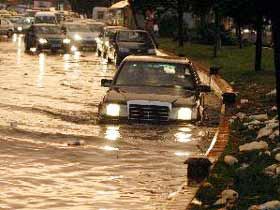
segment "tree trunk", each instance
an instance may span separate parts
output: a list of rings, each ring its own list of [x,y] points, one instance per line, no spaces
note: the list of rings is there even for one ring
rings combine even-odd
[[[280,22],[279,18],[273,16],[272,21],[273,38],[274,44],[274,54],[275,70],[276,82],[277,98],[278,118],[279,120],[280,114]],[[279,132],[280,130],[280,119],[279,121]]]
[[[183,31],[183,6],[184,0],[178,0],[177,10],[178,12],[178,35],[179,47],[183,47],[184,46]]]
[[[237,33],[239,45],[239,48],[242,49],[243,47],[242,33],[241,29],[242,31],[241,26],[241,25],[239,21],[237,23]]]
[[[261,71],[262,57],[262,44],[263,28],[263,18],[262,14],[258,14],[257,19],[256,26],[257,34],[256,43],[256,47],[255,64],[255,71]]]
[[[218,49],[220,49],[221,45],[220,27],[220,19],[219,15],[217,11],[215,11],[215,38],[214,43],[215,41],[214,46],[214,57],[217,57],[218,55]]]

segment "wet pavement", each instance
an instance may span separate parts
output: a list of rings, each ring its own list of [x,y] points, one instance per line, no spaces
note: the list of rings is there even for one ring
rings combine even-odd
[[[32,56],[24,53],[23,37],[15,36],[10,41],[0,41],[0,193],[0,209],[95,209],[99,210],[132,209],[146,210],[155,209],[164,209],[168,201],[168,196],[179,188],[186,180],[186,166],[182,163],[191,155],[203,154],[207,149],[216,130],[215,123],[210,126],[198,126],[191,124],[158,126],[160,125],[99,125],[97,121],[97,107],[107,89],[100,86],[101,78],[111,78],[115,71],[114,66],[108,66],[91,52],[62,55],[41,54]],[[217,123],[219,107],[218,99],[212,95],[208,97],[210,118]]]

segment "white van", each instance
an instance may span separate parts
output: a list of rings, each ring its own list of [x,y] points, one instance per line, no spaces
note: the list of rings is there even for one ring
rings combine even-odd
[[[35,24],[45,23],[48,24],[58,24],[58,23],[55,13],[51,12],[37,12],[35,15]]]
[[[108,18],[108,8],[106,7],[94,7],[93,10],[92,19],[96,20],[94,21],[102,22],[106,22]]]

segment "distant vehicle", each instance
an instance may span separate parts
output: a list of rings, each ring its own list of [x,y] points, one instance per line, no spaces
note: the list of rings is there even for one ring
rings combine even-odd
[[[104,55],[108,62],[114,61],[114,63],[118,66],[124,58],[130,55],[156,55],[156,45],[154,44],[152,39],[148,32],[147,32],[143,30],[118,30],[112,38],[108,40],[108,44],[104,46]]]
[[[10,38],[13,35],[14,31],[14,26],[8,19],[2,18],[0,16],[0,35],[6,35]]]
[[[105,45],[107,45],[109,44],[109,40],[112,40],[115,35],[116,31],[124,29],[128,29],[127,28],[120,26],[108,26],[104,27],[100,35],[96,38],[97,50],[96,48],[97,54],[98,56],[102,56],[105,57],[105,53],[104,55],[105,49]]]
[[[69,51],[70,47],[71,40],[66,38],[66,36],[62,33],[61,29],[58,25],[52,24],[33,24],[27,31],[25,38],[25,49],[27,53],[34,52],[39,53],[45,50],[51,50],[52,52],[56,52],[60,50],[67,52]]]
[[[93,8],[92,19],[94,19],[96,21],[102,22],[106,22],[108,19],[108,8],[106,7],[95,7]]]
[[[34,23],[34,19],[33,17],[29,17],[13,16],[9,18],[6,19],[8,19],[13,23],[14,27],[14,32],[17,33],[25,33],[27,29],[31,26],[32,23]]]
[[[187,121],[196,121],[203,120],[204,116],[204,96],[206,92],[210,92],[210,87],[201,84],[197,73],[190,62],[184,58],[176,57],[139,56],[138,56],[128,56],[122,63],[115,75],[113,80],[102,79],[101,84],[104,87],[110,87],[99,106],[99,118],[102,122],[121,121],[119,120],[132,121],[138,123],[162,123],[174,121],[182,122]]]
[[[58,24],[58,22],[56,16],[53,12],[37,12],[35,15],[35,24]]]
[[[89,25],[78,23],[73,22],[75,23],[65,23],[62,27],[63,30],[65,35],[70,39],[74,49],[75,47],[77,50],[90,49],[96,49],[96,42],[95,40],[96,36],[97,35],[90,31]]]
[[[3,18],[13,16],[8,12],[10,11],[4,10],[0,10],[0,19],[2,17]]]

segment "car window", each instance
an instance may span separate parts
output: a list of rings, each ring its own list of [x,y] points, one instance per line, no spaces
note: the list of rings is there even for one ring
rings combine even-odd
[[[156,62],[142,62],[126,62],[120,71],[116,79],[115,85],[134,86],[140,86],[163,87],[180,87],[192,90],[194,89],[195,85],[194,79],[190,65],[172,63]]]
[[[56,23],[56,19],[55,16],[36,16],[35,18],[35,22],[38,23],[45,23],[54,24]]]
[[[105,33],[105,37],[111,39],[114,37],[116,30],[115,30],[109,29],[111,30],[106,30]]]
[[[89,24],[89,28],[91,32],[98,32],[98,33],[102,32],[103,25],[97,24]]]
[[[147,42],[151,42],[151,41],[147,33],[143,32],[131,31],[119,31],[118,36],[118,41],[125,42],[142,42],[146,43]]]

